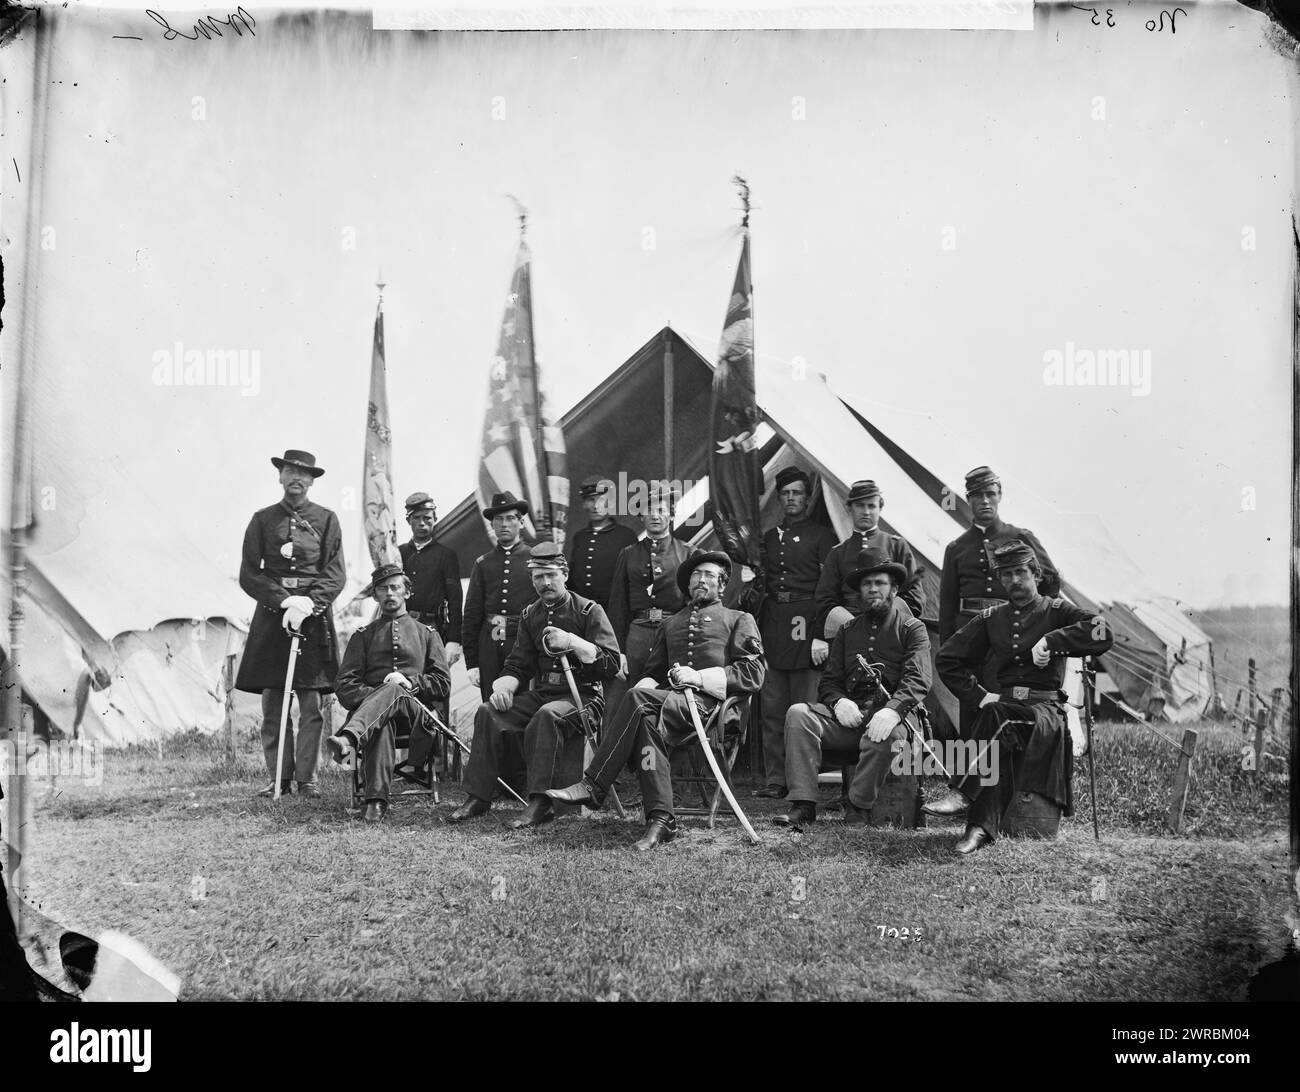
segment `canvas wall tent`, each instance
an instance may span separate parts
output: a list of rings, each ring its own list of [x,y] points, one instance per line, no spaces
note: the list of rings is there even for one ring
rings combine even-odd
[[[851,481],[868,476],[878,483],[886,500],[881,523],[908,540],[925,570],[926,622],[937,626],[938,581],[945,546],[968,525],[970,514],[961,490],[965,470],[987,458],[981,448],[957,443],[930,419],[923,419],[936,446],[919,447],[899,441],[899,433],[924,433],[914,422],[888,415],[889,429],[879,427],[884,414],[862,414],[837,397],[821,374],[760,358],[757,365],[758,400],[766,420],[758,435],[765,480],[763,526],[771,526],[779,519],[772,482],[780,468],[794,461],[816,473],[817,510],[843,539],[850,529],[844,501]],[[695,486],[678,513],[677,536],[690,540],[708,540],[706,449],[712,366],[690,339],[667,327],[641,346],[627,361],[562,418],[573,482],[595,472],[616,479],[657,479],[665,477],[662,385],[665,347],[672,350],[675,406],[673,477]],[[1066,578],[1068,594],[1082,605],[1112,613],[1122,646],[1107,664],[1127,703],[1146,711],[1146,689],[1164,690],[1163,713],[1176,720],[1199,716],[1209,696],[1209,678],[1200,663],[1208,656],[1209,640],[1189,619],[1148,589],[1142,575],[1095,516],[1066,516],[1009,486],[1006,516],[1038,531]],[[490,541],[471,497],[453,508],[437,528],[440,539],[458,553],[464,574]],[[956,715],[956,702],[939,683],[930,707],[941,728]],[[465,711],[473,706],[473,694],[463,690]]]

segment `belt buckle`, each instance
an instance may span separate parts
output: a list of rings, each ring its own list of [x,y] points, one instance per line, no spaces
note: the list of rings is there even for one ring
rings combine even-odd
[[[791,593],[788,591],[781,591],[777,593],[777,601],[782,604],[789,604],[791,601]]]
[[[281,586],[288,589],[295,589],[299,587],[300,579],[299,577],[281,577]]]
[[[661,608],[653,607],[648,609],[647,614],[647,620],[656,623],[662,621],[663,615],[663,611]]]
[[[1014,686],[1011,691],[1013,699],[1022,701],[1029,699],[1030,688],[1023,686]]]

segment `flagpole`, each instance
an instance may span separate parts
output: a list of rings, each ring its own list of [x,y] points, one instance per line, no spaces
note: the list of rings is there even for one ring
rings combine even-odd
[[[46,163],[48,92],[50,84],[52,20],[45,12],[35,11],[30,196],[28,201],[22,311],[14,393],[13,452],[9,522],[11,603],[9,621],[9,652],[5,672],[4,721],[11,749],[12,765],[8,782],[6,878],[12,917],[19,940],[23,937],[23,917],[17,872],[23,867],[26,808],[25,774],[27,739],[23,724],[21,675],[24,638],[24,598],[26,579],[27,528],[30,521],[32,438],[30,423],[30,396],[36,334],[36,271],[39,260],[39,229]]]
[[[663,398],[664,474],[667,481],[674,480],[675,457],[674,422],[675,409],[674,404],[674,384],[675,380],[674,361],[670,331],[666,328],[662,333],[663,349]]]

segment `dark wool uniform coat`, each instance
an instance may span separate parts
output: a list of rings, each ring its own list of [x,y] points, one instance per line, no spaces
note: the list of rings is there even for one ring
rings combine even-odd
[[[443,643],[461,643],[463,594],[461,588],[459,563],[456,554],[446,546],[431,539],[422,549],[412,539],[399,548],[404,570],[412,585],[412,593],[406,604],[408,612],[419,621],[436,628]]]
[[[833,713],[835,703],[846,697],[858,704],[869,714],[886,707],[905,717],[924,701],[932,682],[929,638],[925,623],[910,615],[895,598],[885,616],[881,619],[865,612],[843,627],[832,641],[819,685],[818,701]],[[852,682],[859,654],[878,670],[891,697],[886,701],[873,700],[867,704]]]
[[[567,585],[570,591],[596,602],[608,611],[610,593],[616,564],[619,554],[637,541],[637,533],[625,525],[615,522],[598,530],[589,525],[574,534],[569,558],[570,574]]]
[[[339,521],[333,512],[307,500],[293,510],[283,500],[255,513],[244,535],[239,581],[242,589],[257,601],[236,681],[236,688],[250,693],[284,688],[291,638],[282,627],[282,602],[291,595],[310,597],[316,612],[304,621],[294,677],[294,689],[332,690],[340,662],[331,606],[344,587],[346,577]]]
[[[515,677],[524,687],[531,681],[534,689],[558,697],[571,697],[559,657],[544,651],[543,634],[549,626],[577,635],[596,645],[597,653],[594,663],[584,664],[573,652],[566,655],[583,701],[602,694],[602,684],[616,675],[619,669],[619,649],[605,611],[597,602],[569,591],[565,599],[551,607],[539,598],[524,609],[515,644],[498,677]]]
[[[1093,614],[1061,598],[1038,597],[1025,607],[1006,602],[987,609],[975,616],[942,646],[936,658],[936,668],[944,684],[959,698],[977,704],[988,692],[981,680],[986,660],[998,686],[999,702],[1018,717],[1032,720],[1015,774],[1017,789],[1047,796],[1072,815],[1072,743],[1063,707],[1058,701],[1017,697],[1016,688],[1042,693],[1061,692],[1067,657],[1102,654],[1112,646],[1112,635],[1104,617]],[[1044,667],[1034,665],[1031,649],[1042,638],[1052,656]]]
[[[656,543],[647,537],[626,547],[617,558],[611,585],[608,614],[621,649],[627,651],[627,640],[632,623],[638,613],[653,608],[660,609],[666,615],[680,609],[685,600],[676,580],[677,569],[686,560],[700,551],[669,535]]]
[[[537,598],[528,567],[529,548],[520,540],[508,551],[497,545],[476,559],[468,583],[462,625],[463,653],[467,669],[479,667],[481,675],[480,688],[485,697],[491,693],[491,683],[497,676],[516,639],[520,615],[525,607]]]
[[[412,682],[412,695],[426,705],[434,705],[450,693],[450,678],[442,642],[435,630],[404,611],[392,618],[379,617],[356,630],[348,642],[335,687],[340,704],[351,713],[395,670]]]
[[[1041,544],[1031,531],[996,520],[987,528],[972,527],[946,546],[941,574],[939,600],[939,641],[944,642],[979,610],[993,604],[985,602],[965,612],[961,611],[961,600],[1007,600],[992,559],[992,551],[1006,542],[1019,539],[1034,550],[1041,569],[1038,590],[1042,596],[1057,596],[1061,588],[1059,574]]]
[[[836,545],[835,532],[824,525],[804,519],[768,530],[763,541],[765,568],[765,596],[760,613],[761,637],[769,669],[789,671],[811,668],[811,641],[823,635],[816,625],[815,594],[824,562]]]
[[[906,604],[916,618],[922,618],[925,600],[922,584],[923,569],[906,540],[878,527],[870,532],[852,532],[849,537],[832,549],[825,561],[816,591],[817,636],[822,636],[827,616],[834,607],[843,606],[856,616],[862,612],[859,590],[846,582],[849,574],[857,568],[858,555],[864,548],[879,553],[900,564],[906,569],[907,575],[898,591],[897,598]]]

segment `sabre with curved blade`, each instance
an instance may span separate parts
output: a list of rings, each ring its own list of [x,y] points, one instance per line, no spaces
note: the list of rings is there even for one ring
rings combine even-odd
[[[594,752],[597,747],[595,736],[586,718],[584,708],[568,658],[567,651],[560,651],[557,656],[568,684],[573,701],[577,709],[579,727]],[[610,798],[619,819],[627,820],[627,813],[618,796],[616,789],[611,785],[609,791]]]
[[[436,730],[462,750],[467,759],[471,753],[470,747],[454,732],[447,726],[435,712],[413,695],[408,695],[413,702],[429,716]],[[518,801],[526,807],[527,803],[513,788],[499,776],[496,782]]]
[[[701,721],[695,702],[695,689],[689,686],[682,686],[679,691],[684,695],[694,729],[703,749],[705,757],[722,792],[753,844],[760,844],[760,840],[735,798],[725,777],[719,767]]]
[[[292,637],[288,658],[285,683],[282,698],[277,747],[276,768],[274,778],[273,800],[279,800],[282,794],[282,780],[284,744],[287,722],[294,694],[293,682],[301,637],[299,630],[290,630]]]

